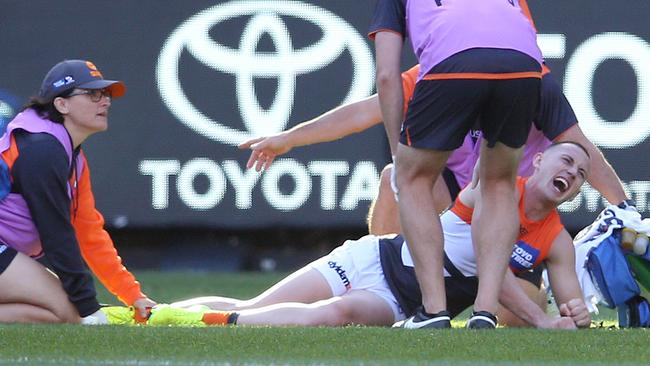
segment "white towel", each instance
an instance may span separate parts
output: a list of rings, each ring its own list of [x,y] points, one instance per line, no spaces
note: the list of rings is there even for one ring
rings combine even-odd
[[[614,229],[619,229],[624,227],[628,227],[639,232],[650,234],[650,219],[641,220],[640,214],[635,209],[622,209],[614,205],[610,205],[601,212],[593,223],[579,232],[574,239],[576,259],[575,269],[582,289],[585,302],[590,312],[598,313],[598,310],[596,305],[603,297],[594,285],[590,275],[586,267],[587,255],[591,249],[598,246],[603,240],[611,235]]]

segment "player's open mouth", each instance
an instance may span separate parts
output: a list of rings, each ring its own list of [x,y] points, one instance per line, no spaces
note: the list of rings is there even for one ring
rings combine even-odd
[[[561,193],[563,193],[567,191],[569,187],[569,183],[568,182],[565,178],[561,177],[557,177],[553,180],[553,184],[556,189]]]

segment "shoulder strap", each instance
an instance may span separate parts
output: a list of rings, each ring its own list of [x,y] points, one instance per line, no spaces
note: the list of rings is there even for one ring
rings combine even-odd
[[[444,253],[444,267],[451,276],[457,278],[465,278],[465,277],[455,266],[451,261],[447,255],[445,251]]]

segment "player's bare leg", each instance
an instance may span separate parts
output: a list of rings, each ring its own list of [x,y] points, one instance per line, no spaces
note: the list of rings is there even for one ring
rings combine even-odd
[[[156,307],[152,311],[152,315],[149,319],[149,325],[184,325],[199,326],[232,324],[249,325],[276,325],[325,326],[341,326],[349,324],[358,324],[380,326],[392,325],[395,320],[392,308],[384,299],[373,293],[363,290],[355,290],[340,296],[331,297],[310,303],[292,302],[283,302],[265,306],[249,308],[242,310],[209,310],[196,308],[184,309],[171,306]]]
[[[174,307],[189,308],[202,305],[214,310],[231,310],[236,307],[236,305],[244,301],[243,299],[239,299],[219,296],[204,296],[200,297],[192,298],[185,300],[179,301],[169,304]]]
[[[422,292],[422,303],[425,311],[430,314],[437,313],[446,309],[446,302],[443,272],[443,238],[441,225],[436,210],[432,193],[435,179],[439,176],[445,165],[449,152],[418,149],[399,144],[397,152],[397,182],[399,189],[399,203],[400,223],[415,265],[414,269]]]
[[[290,325],[313,326],[341,326],[351,324],[357,324],[379,326],[393,325],[394,319],[393,311],[386,301],[377,295],[364,290],[357,290],[341,296],[334,297],[309,304],[297,303],[287,303],[277,304],[255,309],[244,310],[239,313],[237,324],[244,325]]]
[[[401,232],[401,226],[399,223],[398,205],[394,197],[394,193],[390,185],[390,176],[393,166],[392,164],[388,164],[383,170],[381,174],[380,185],[378,195],[371,205],[368,216],[368,221],[369,233],[373,235],[382,235]],[[436,212],[440,213],[450,206],[451,202],[451,197],[447,186],[441,175],[436,180],[433,190],[434,204]]]
[[[320,272],[308,266],[306,266],[291,274],[259,295],[249,300],[236,299],[216,296],[201,297],[174,303],[171,306],[178,307],[189,307],[197,305],[205,305],[214,310],[238,310],[261,307],[279,303],[290,302],[311,303],[332,297],[332,292],[330,287],[326,280]]]
[[[472,234],[476,255],[479,280],[478,292],[474,306],[475,311],[486,311],[493,314],[497,311],[499,294],[512,249],[518,233],[519,225],[518,203],[515,194],[515,184],[517,168],[521,155],[522,148],[512,149],[498,142],[494,148],[487,148],[486,140],[482,140],[481,155],[479,171],[481,199],[477,202],[472,219]]]

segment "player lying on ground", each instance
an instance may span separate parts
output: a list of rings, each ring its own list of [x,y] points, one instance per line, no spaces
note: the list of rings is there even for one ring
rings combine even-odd
[[[598,148],[586,138],[577,122],[574,112],[562,92],[560,87],[549,72],[542,77],[542,95],[540,112],[536,118],[527,141],[518,175],[527,176],[533,172],[532,160],[535,154],[545,149],[552,142],[575,141],[586,147],[591,157],[589,183],[597,189],[612,203],[623,202],[627,197],[619,178]],[[381,114],[377,94],[363,100],[336,108],[312,120],[301,123],[291,129],[274,135],[252,139],[241,144],[240,148],[252,148],[251,156],[247,165],[259,170],[268,168],[276,157],[286,153],[295,147],[331,141],[359,132],[381,123]],[[475,131],[466,137],[462,146],[452,153],[444,173],[434,184],[434,195],[437,211],[442,212],[456,197],[461,187],[469,183],[478,154],[478,150],[475,142],[480,135],[480,131]],[[371,206],[368,218],[369,234],[380,235],[401,231],[394,194],[390,184],[391,163],[382,172],[378,196]],[[521,273],[519,281],[526,292],[543,310],[546,306],[546,297],[541,286],[541,267],[530,273]],[[412,95],[419,64],[402,74],[405,106]],[[519,319],[511,315],[505,308],[498,313],[500,321],[509,326],[523,325]]]
[[[149,320],[152,325],[201,325],[224,324],[334,326],[357,324],[387,326],[413,315],[420,305],[420,293],[414,273],[410,255],[402,237],[398,235],[380,237],[369,235],[355,241],[348,241],[328,255],[315,261],[292,274],[255,298],[248,300],[242,300],[219,297],[201,297],[155,308]],[[574,143],[553,144],[544,154],[538,154],[533,161],[535,171],[531,178],[518,178],[519,212],[522,227],[510,261],[511,270],[506,273],[500,301],[515,314],[532,326],[543,328],[568,328],[590,326],[590,316],[584,303],[574,268],[574,251],[571,238],[560,222],[556,207],[577,194],[589,171],[589,156],[582,146]],[[473,303],[477,288],[476,265],[472,243],[470,219],[474,207],[481,203],[477,189],[465,188],[458,197],[452,209],[444,213],[441,218],[445,235],[445,252],[448,260],[445,266],[445,281],[450,313],[455,316]],[[553,292],[563,316],[558,318],[549,317],[527,297],[515,279],[513,271],[527,270],[542,263],[546,263]],[[206,305],[215,310],[208,310],[198,305]]]

